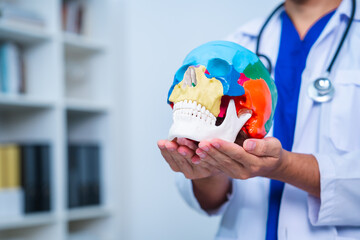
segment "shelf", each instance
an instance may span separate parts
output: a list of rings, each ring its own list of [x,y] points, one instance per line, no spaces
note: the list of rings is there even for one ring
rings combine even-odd
[[[84,36],[79,35],[71,33],[64,32],[63,34],[63,38],[66,54],[86,56],[96,54],[104,51],[105,49],[105,44],[102,43]]]
[[[16,110],[29,109],[34,108],[32,109],[37,109],[50,108],[55,106],[54,102],[48,100],[40,99],[37,98],[24,95],[8,95],[0,94],[0,110]]]
[[[95,113],[99,112],[99,113],[108,111],[110,109],[109,108],[106,104],[95,102],[89,100],[73,99],[70,99],[66,100],[66,108],[68,111],[75,112],[84,112]]]
[[[49,213],[36,213],[38,214],[24,215],[23,217],[13,218],[15,219],[9,218],[0,220],[0,230],[5,230],[21,228],[34,227],[52,224],[52,223],[56,222],[56,219],[54,215]]]
[[[116,115],[114,104],[115,100],[114,91],[109,91],[116,87],[117,73],[110,64],[116,57],[112,54],[117,50],[112,42],[115,22],[109,9],[117,9],[112,1],[105,0],[74,0],[68,8],[64,9],[64,3],[68,0],[0,0],[0,5],[13,5],[18,18],[0,18],[0,42],[15,44],[21,56],[21,71],[12,67],[15,62],[10,48],[10,56],[6,55],[3,62],[12,71],[25,79],[25,93],[0,91],[0,143],[38,144],[45,143],[51,145],[50,177],[51,181],[51,203],[52,211],[18,215],[9,217],[0,217],[0,240],[30,239],[43,240],[48,239],[55,240],[84,239],[89,240],[110,239],[117,234],[117,210],[106,204],[105,199],[111,202],[118,202],[118,195],[116,191],[116,183],[110,181],[117,171],[109,162],[118,159],[116,147],[118,139],[116,133],[112,131]],[[99,164],[100,176],[100,199],[104,204],[67,209],[68,191],[68,142],[81,143],[95,143],[101,147]],[[72,15],[66,22],[70,25],[82,23],[84,35],[63,32],[64,14]],[[36,16],[46,24],[42,26],[33,20],[25,20]],[[37,147],[34,154],[43,154]],[[11,204],[10,200],[4,198],[4,202]],[[22,199],[22,208],[25,203],[26,199]],[[20,151],[19,161],[23,161]],[[10,83],[14,77],[9,76]],[[19,174],[22,170],[25,166],[21,166]]]
[[[101,218],[108,217],[110,214],[110,212],[102,207],[95,206],[93,207],[85,207],[74,209],[69,210],[68,213],[68,221],[74,221],[87,220]]]
[[[14,23],[8,22],[4,22],[0,21],[0,39],[3,40],[9,40],[13,41],[27,45],[35,44],[50,40],[51,36],[43,30],[34,27],[30,27]]]

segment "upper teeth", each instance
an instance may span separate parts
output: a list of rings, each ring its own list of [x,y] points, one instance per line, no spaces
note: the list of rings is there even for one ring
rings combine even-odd
[[[174,120],[174,121],[178,119],[192,119],[196,118],[197,120],[201,120],[206,123],[211,125],[215,125],[216,119],[216,117],[211,113],[203,106],[195,101],[187,100],[183,101],[181,101],[174,104],[173,112]]]

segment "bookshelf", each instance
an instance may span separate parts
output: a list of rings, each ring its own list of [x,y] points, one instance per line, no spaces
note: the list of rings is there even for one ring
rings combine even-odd
[[[111,45],[108,41],[111,36],[111,31],[108,18],[111,0],[0,0],[0,7],[11,5],[37,14],[41,19],[34,24],[0,17],[0,45],[6,43],[14,44],[20,49],[25,68],[21,70],[24,76],[25,90],[9,93],[0,86],[0,144],[44,143],[50,145],[50,211],[29,213],[5,218],[1,217],[1,205],[0,209],[0,240],[24,239],[87,240],[117,239],[114,211],[117,200],[113,190],[117,188],[113,180],[116,172],[111,166],[116,150],[111,141],[116,138],[111,130],[112,124],[116,123],[113,102],[116,77],[109,67],[111,60]],[[99,183],[100,204],[90,204],[69,208],[68,167],[69,144],[96,145],[99,149]],[[78,5],[70,11],[68,4],[67,14],[81,11],[81,23],[75,33],[71,22],[75,20],[67,15],[65,25],[63,7],[65,2],[69,4]],[[0,82],[4,81],[0,73]],[[87,172],[87,181],[91,180]]]
[[[80,208],[68,211],[68,220],[71,221],[77,221],[84,220],[95,219],[99,218],[108,217],[110,214],[111,213],[107,210],[103,208],[97,207],[83,207],[85,208]]]
[[[87,37],[77,35],[77,34],[68,33],[64,33],[63,38],[64,44],[66,51],[69,55],[72,53],[75,55],[83,55],[87,56],[97,54],[95,53],[100,53],[106,50],[106,45],[103,43],[92,39]]]
[[[36,30],[26,27],[22,27],[15,24],[9,23],[1,23],[0,21],[0,40],[10,40],[18,42],[23,44],[30,45],[37,44],[42,42],[51,40],[51,35],[45,31],[43,30]]]
[[[11,230],[24,228],[35,227],[54,224],[56,221],[56,219],[54,215],[47,213],[41,213],[39,214],[34,214],[29,216],[25,216],[21,218],[9,219],[4,219],[0,221],[0,230]]]

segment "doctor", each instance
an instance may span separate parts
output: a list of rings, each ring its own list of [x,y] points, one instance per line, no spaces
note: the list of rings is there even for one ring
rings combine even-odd
[[[164,158],[173,170],[185,174],[177,183],[182,195],[189,205],[200,212],[210,215],[223,215],[216,239],[246,239],[253,240],[276,239],[327,240],[334,239],[341,240],[360,239],[360,45],[360,6],[356,10],[352,25],[329,75],[335,90],[335,95],[331,101],[324,103],[316,103],[308,96],[308,86],[316,79],[322,76],[330,64],[348,24],[352,10],[352,0],[286,0],[284,6],[275,13],[262,33],[259,52],[267,56],[275,67],[273,72],[279,95],[278,106],[276,110],[272,137],[261,139],[248,139],[243,142],[231,143],[215,139],[197,144],[186,139],[178,139],[176,143],[165,140],[158,141],[158,145]],[[247,24],[231,37],[231,40],[255,51],[257,38],[264,19]]]

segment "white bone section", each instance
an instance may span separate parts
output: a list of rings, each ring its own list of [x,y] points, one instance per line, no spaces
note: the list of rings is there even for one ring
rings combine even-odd
[[[194,67],[190,67],[191,75],[191,84],[189,85],[194,86],[192,85],[193,83],[196,87],[197,81],[196,75]]]
[[[169,139],[172,140],[177,137],[192,139],[196,141],[209,140],[215,138],[226,140],[224,141],[234,142],[239,132],[243,126],[250,118],[252,114],[248,112],[241,114],[238,118],[236,111],[234,100],[230,100],[225,118],[223,122],[220,126],[216,126],[216,117],[202,106],[195,101],[193,102],[183,101],[175,104],[173,110],[173,123],[169,132]]]
[[[189,67],[186,71],[184,75],[183,82],[183,88],[185,88],[187,86],[194,86],[191,84],[194,84],[196,86],[197,83],[196,74],[194,67]]]

